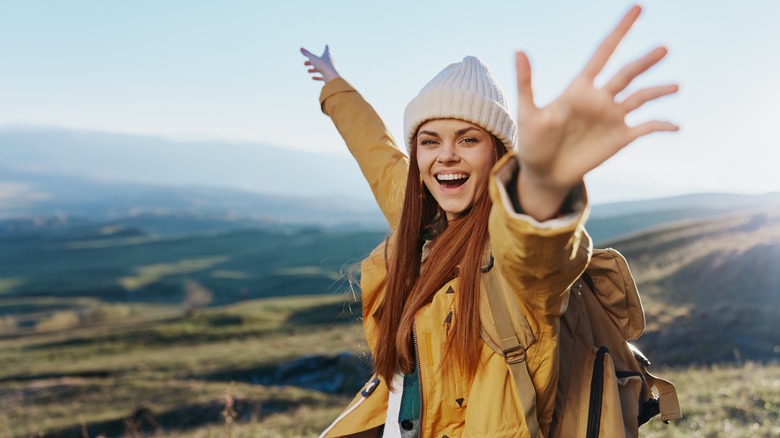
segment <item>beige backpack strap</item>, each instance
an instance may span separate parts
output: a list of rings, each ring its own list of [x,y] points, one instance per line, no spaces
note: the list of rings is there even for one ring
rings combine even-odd
[[[658,398],[660,415],[660,419],[665,422],[672,420],[681,418],[682,416],[675,385],[674,384],[664,379],[658,377],[646,372],[646,373],[650,378],[648,383],[652,386],[656,387],[658,391]]]
[[[483,285],[500,342],[500,347],[515,383],[518,393],[529,433],[532,438],[540,437],[536,405],[536,393],[527,368],[525,347],[521,344],[513,327],[509,311],[503,303],[502,294],[503,292],[495,268],[491,266],[487,272],[482,275]]]

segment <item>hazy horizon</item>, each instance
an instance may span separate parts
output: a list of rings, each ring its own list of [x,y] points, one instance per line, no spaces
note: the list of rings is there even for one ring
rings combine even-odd
[[[444,66],[470,53],[484,59],[515,108],[513,51],[520,48],[529,54],[534,71],[535,94],[540,104],[550,101],[569,83],[604,35],[633,2],[612,0],[597,3],[490,1],[478,5],[464,1],[414,3],[406,0],[386,4],[320,3],[183,1],[116,3],[76,0],[65,3],[43,2],[0,2],[0,40],[10,43],[0,46],[4,67],[0,75],[0,126],[52,127],[158,137],[174,141],[259,144],[350,159],[340,137],[318,106],[321,83],[310,80],[298,49],[304,46],[317,53],[329,44],[339,70],[376,108],[397,140],[401,138],[403,109],[420,88]],[[655,135],[640,140],[586,177],[593,203],[674,196],[687,193],[718,192],[753,194],[780,191],[780,150],[773,117],[780,112],[780,53],[772,44],[780,39],[780,28],[775,23],[780,4],[766,0],[736,5],[693,0],[685,3],[661,0],[643,4],[643,13],[606,68],[606,76],[660,44],[669,47],[669,56],[631,88],[679,82],[680,94],[642,107],[629,124],[660,117],[680,124],[680,133]],[[187,157],[195,167],[200,157]]]
[[[360,201],[372,201],[373,197],[352,157],[323,152],[298,151],[258,142],[239,142],[215,139],[191,140],[173,139],[160,136],[43,126],[5,125],[0,128],[0,198],[10,198],[9,186],[20,192],[13,173],[71,177],[94,182],[138,184],[167,187],[198,187],[234,190],[257,194],[306,198],[335,196]],[[763,192],[709,191],[668,192],[643,189],[641,183],[629,180],[618,186],[597,177],[587,181],[592,205],[651,200],[702,194],[760,195],[778,192],[769,190]],[[328,179],[327,183],[313,185],[300,175],[312,175],[319,166],[321,176]],[[12,142],[15,135],[21,135],[25,149],[3,148],[4,144]],[[180,165],[184,156],[187,166]]]

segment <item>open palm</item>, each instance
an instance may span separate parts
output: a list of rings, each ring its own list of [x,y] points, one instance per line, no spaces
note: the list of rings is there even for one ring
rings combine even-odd
[[[622,91],[638,76],[660,61],[667,53],[666,48],[660,47],[624,67],[602,87],[596,88],[593,82],[640,13],[640,6],[634,6],[627,13],[615,29],[606,37],[582,71],[559,97],[543,108],[537,108],[533,99],[530,64],[526,55],[520,51],[516,55],[516,63],[519,101],[518,108],[518,124],[520,156],[524,171],[544,184],[552,187],[569,188],[579,184],[586,173],[595,168],[639,137],[658,131],[676,131],[678,126],[668,122],[654,120],[632,127],[626,126],[625,117],[648,101],[677,92],[677,84],[640,89],[621,101],[616,101],[616,95]]]

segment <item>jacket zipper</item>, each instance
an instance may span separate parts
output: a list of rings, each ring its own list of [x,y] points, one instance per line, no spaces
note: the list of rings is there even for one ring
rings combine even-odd
[[[600,422],[602,406],[604,379],[604,367],[605,355],[609,350],[603,346],[598,349],[594,363],[591,383],[588,418],[586,438],[597,438],[600,431]]]
[[[359,400],[353,405],[346,410],[333,421],[329,427],[322,432],[319,436],[319,438],[323,438],[343,419],[350,414],[363,403],[363,401],[368,397],[364,397]]]
[[[453,310],[451,307],[448,313],[443,322],[443,323],[445,327],[445,339],[449,338],[448,337],[449,331],[450,328],[453,315]]]
[[[423,438],[424,413],[423,386],[423,379],[421,362],[422,358],[419,353],[419,349],[416,331],[416,324],[417,323],[413,322],[412,329],[412,333],[414,349],[416,358],[416,362],[415,366],[417,367],[419,384],[420,415],[420,433],[419,438]]]

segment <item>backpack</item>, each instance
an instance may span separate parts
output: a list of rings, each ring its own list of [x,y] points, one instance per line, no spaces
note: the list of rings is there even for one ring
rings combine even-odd
[[[570,289],[567,307],[561,318],[559,347],[560,363],[558,386],[549,437],[637,437],[639,427],[659,413],[664,422],[682,417],[673,383],[652,375],[646,370],[650,363],[642,353],[627,341],[639,338],[645,326],[644,312],[634,280],[624,257],[614,249],[594,249],[592,259],[585,272]],[[525,361],[525,348],[533,342],[533,334],[513,295],[506,293],[507,285],[491,266],[483,270],[483,301],[489,306],[481,306],[482,338],[492,348],[505,357],[516,385],[531,437],[540,436],[535,403],[536,394]]]

